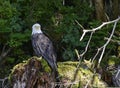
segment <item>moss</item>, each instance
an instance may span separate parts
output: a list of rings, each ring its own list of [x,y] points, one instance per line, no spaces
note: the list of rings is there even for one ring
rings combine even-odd
[[[86,86],[87,83],[89,82],[88,86],[91,88],[94,87],[101,87],[101,85],[105,87],[106,86],[107,86],[103,81],[99,79],[99,75],[94,74],[88,67],[86,62],[81,63],[81,65],[76,71],[76,68],[79,62],[65,61],[67,62],[58,62],[58,71],[60,75],[61,85],[62,83],[63,87],[64,88],[71,85],[71,83],[72,85],[73,83],[72,88],[80,88]],[[22,69],[23,71],[25,66],[30,64],[30,66],[32,65],[28,62],[33,58],[36,59],[38,62],[39,64],[39,60],[40,61],[42,68],[44,71],[45,72],[50,72],[51,70],[49,66],[45,60],[41,58],[33,57],[31,59],[30,57],[27,61],[23,61],[23,63],[20,63],[13,67],[11,74],[12,76],[13,72],[15,75],[16,68],[18,71],[19,69],[19,71],[22,75]],[[43,75],[40,69],[39,75]],[[36,68],[35,62],[33,67],[35,66]],[[16,73],[19,74],[17,71]],[[39,66],[38,64],[37,66]]]
[[[24,60],[23,62],[18,64],[13,67],[13,69],[11,69],[11,75],[10,73],[9,78],[10,80],[11,76],[15,71],[17,68],[18,71],[26,69],[24,68],[26,64],[27,65],[31,59],[35,59],[41,62],[43,69],[45,72],[51,72],[51,70],[47,63],[42,57],[39,58],[35,56],[28,59],[29,60]]]
[[[110,56],[108,62],[109,67],[110,66],[119,65],[120,61],[120,58],[119,58],[115,56]]]
[[[58,64],[58,68],[59,74],[63,77],[65,77],[71,80],[73,79],[73,74],[74,76],[75,69],[78,63],[76,62],[69,61],[67,62],[59,62]]]
[[[79,62],[67,61],[65,62],[58,62],[59,66],[65,65],[69,65],[74,66],[76,67],[78,63]]]
[[[41,63],[43,68],[45,72],[51,72],[51,68],[50,67],[46,61],[45,59],[41,58],[41,62],[43,63]]]
[[[103,81],[99,79],[99,75],[94,74],[91,70],[88,69],[90,68],[84,68],[82,67],[87,67],[87,65],[84,65],[87,63],[82,63],[78,70],[77,74],[75,74],[76,70],[76,69],[78,62],[75,62],[70,61],[66,62],[59,62],[58,65],[58,70],[61,77],[61,80],[67,82],[69,85],[74,79],[73,87],[71,88],[79,88],[80,86],[80,88],[84,86],[90,81],[89,85],[87,85],[91,88],[96,87],[101,87],[101,84],[103,88],[106,86],[107,86]],[[74,80],[75,75],[76,75],[76,79]]]
[[[9,76],[9,83],[11,87],[12,88],[15,86],[15,88],[19,88],[17,87],[22,86],[26,85],[27,88],[36,88],[37,86],[41,87],[39,86],[43,86],[43,87],[47,85],[48,86],[52,86],[51,82],[53,82],[54,78],[52,73],[51,75],[51,71],[50,68],[45,60],[40,57],[41,58],[35,57],[31,57],[33,58],[30,58],[22,63],[20,63],[14,66],[10,75]],[[50,88],[52,87],[47,87]],[[24,82],[24,85],[23,84]]]

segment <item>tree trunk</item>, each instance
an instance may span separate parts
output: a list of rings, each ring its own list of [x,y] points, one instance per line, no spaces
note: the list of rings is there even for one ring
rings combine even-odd
[[[32,58],[26,62],[25,63],[21,63],[15,66],[12,71],[11,78],[11,84],[12,88],[54,88],[52,82],[54,82],[54,78],[53,78],[52,74],[51,74],[47,72],[45,72],[44,68],[41,61],[36,59],[34,56],[33,58]]]
[[[95,2],[93,2],[95,6],[95,9],[96,13],[95,11],[96,15],[96,18],[101,21],[107,21],[106,17],[105,12],[103,1],[104,0],[92,0]]]
[[[120,15],[119,13],[120,13],[119,7],[120,9],[120,5],[119,0],[113,0],[112,6],[113,6],[112,10],[113,8],[112,12],[113,10],[113,17],[111,18],[115,19],[119,17],[118,16]]]

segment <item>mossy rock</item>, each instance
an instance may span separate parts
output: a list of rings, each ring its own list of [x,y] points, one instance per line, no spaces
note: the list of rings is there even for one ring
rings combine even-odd
[[[59,82],[55,82],[55,81],[51,73],[51,70],[49,66],[45,60],[41,58],[33,57],[29,59],[28,60],[23,62],[24,63],[20,63],[13,67],[12,71],[9,78],[10,78],[12,86],[17,88],[18,84],[20,87],[20,83],[23,87],[23,82],[24,84],[26,83],[27,88],[34,88],[41,87],[48,86],[44,88],[54,88],[53,85],[59,85],[59,87],[64,88],[72,86],[70,87],[73,88],[81,88],[86,86],[86,85],[90,88],[96,87],[100,87],[105,88],[107,86],[106,83],[99,79],[99,75],[98,74],[94,74],[87,66],[86,63],[82,63],[78,69],[76,70],[78,63],[78,62],[67,61],[65,62],[59,62],[57,63],[58,65],[59,78]],[[19,84],[17,83],[18,81],[19,83]]]
[[[61,79],[62,83],[66,85],[65,87],[71,86],[71,83],[72,85],[73,83],[72,88],[82,88],[86,86],[87,84],[89,88],[95,88],[93,87],[97,88],[95,87],[100,88],[105,88],[107,85],[105,82],[100,79],[98,74],[97,73],[93,73],[89,68],[90,67],[85,67],[88,66],[84,64],[86,63],[82,63],[80,67],[79,66],[78,70],[76,70],[77,66],[79,63],[77,62],[68,61],[66,62],[59,62],[58,65],[58,70],[61,77]],[[62,87],[64,88],[64,86]]]
[[[42,57],[39,58],[35,56],[31,58],[30,58],[27,60],[23,61],[23,62],[16,65],[15,65],[11,71],[12,71],[11,73],[15,72],[14,71],[14,70],[19,69],[17,70],[24,69],[23,67],[29,63],[31,59],[35,59],[41,62],[41,65],[44,70],[44,71],[48,72],[52,71],[51,70],[47,63],[43,58],[42,60]]]

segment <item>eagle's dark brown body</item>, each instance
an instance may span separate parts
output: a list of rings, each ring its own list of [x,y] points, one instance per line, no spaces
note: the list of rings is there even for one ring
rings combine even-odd
[[[34,33],[36,34],[32,34],[32,45],[34,50],[36,54],[36,55],[40,57],[41,56],[46,60],[53,71],[56,72],[57,70],[56,58],[56,54],[54,50],[52,42],[49,40],[49,38],[42,33]]]

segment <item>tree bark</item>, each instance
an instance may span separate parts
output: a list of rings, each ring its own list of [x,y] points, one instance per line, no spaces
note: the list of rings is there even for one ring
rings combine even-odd
[[[12,88],[53,88],[51,87],[55,85],[52,85],[52,82],[54,82],[54,80],[53,76],[49,73],[45,72],[43,65],[42,67],[42,62],[39,60],[38,60],[34,57],[32,58],[25,63],[21,63],[17,65],[14,67],[12,72],[11,77],[12,81],[11,79],[11,84]]]
[[[119,7],[120,9],[119,5],[120,6],[119,0],[113,0],[112,6],[113,6],[112,10],[113,8],[112,12],[113,10],[113,17],[111,18],[115,19],[119,17],[118,16],[120,15],[119,13],[120,13]]]
[[[103,1],[104,0],[92,0],[95,2],[93,2],[95,6],[95,9],[96,13],[95,11],[96,15],[96,18],[101,21],[107,21],[106,17],[105,12]]]

